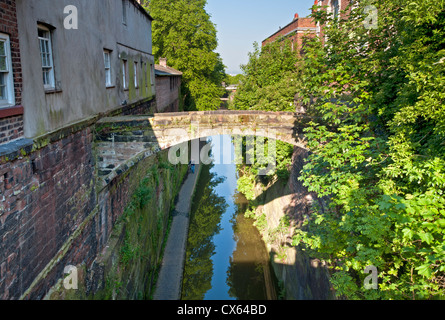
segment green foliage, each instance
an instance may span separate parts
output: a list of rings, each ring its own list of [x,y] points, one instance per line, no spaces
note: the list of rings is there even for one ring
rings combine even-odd
[[[256,217],[256,221],[254,222],[254,226],[256,226],[260,232],[264,232],[267,228],[267,218],[265,213],[262,213]]]
[[[123,266],[128,266],[128,264],[134,260],[138,255],[141,249],[137,246],[133,246],[130,240],[130,236],[127,231],[123,245],[120,250],[120,262],[121,262]]]
[[[333,20],[320,10],[313,15],[322,23],[327,23],[325,44],[319,38],[308,42],[304,62],[303,86],[300,93],[309,103],[309,97],[317,97],[309,113],[318,117],[306,131],[312,154],[302,173],[301,179],[310,190],[329,200],[329,209],[315,211],[304,231],[298,230],[294,237],[294,245],[302,244],[315,255],[326,260],[335,272],[331,280],[338,295],[352,299],[425,299],[443,297],[445,290],[445,203],[444,199],[445,183],[445,125],[445,9],[443,1],[399,1],[378,0],[355,2],[348,19]],[[377,266],[379,273],[379,290],[366,290],[363,286],[365,266]],[[365,6],[371,4],[378,8],[378,26],[374,29],[366,29],[363,23],[367,16]]]
[[[242,74],[238,74],[233,76],[231,75],[227,75],[226,82],[229,85],[237,85],[241,84],[244,78],[244,75]]]
[[[221,229],[220,224],[222,216],[227,209],[228,205],[224,197],[218,196],[215,192],[215,188],[225,180],[217,176],[211,171],[213,164],[210,165],[204,165],[201,169],[200,178],[197,187],[192,205],[189,234],[187,246],[184,274],[182,297],[183,300],[203,300],[206,292],[212,287],[211,282],[213,274],[213,264],[211,258],[214,254],[215,250],[215,245],[212,240],[215,235],[219,233]]]
[[[135,192],[133,196],[133,203],[136,207],[140,209],[144,208],[147,203],[151,200],[153,193],[153,188],[149,186],[150,181],[149,178],[144,178],[142,182]]]
[[[258,44],[254,42],[254,51],[250,53],[248,63],[242,67],[244,74],[236,76],[241,78],[240,84],[230,108],[240,110],[290,111],[295,112],[295,99],[300,83],[299,78],[301,74],[301,59],[296,51],[292,50],[292,46],[288,40],[272,43],[260,48]],[[254,164],[245,166],[238,182],[238,190],[245,195],[248,200],[254,200],[254,187],[256,182],[266,183],[277,177],[286,182],[289,178],[291,164],[294,147],[281,141],[274,141],[276,146],[276,169],[258,182],[258,171],[267,164],[272,162],[269,152],[269,142],[266,138],[264,158],[259,152],[251,154]],[[246,155],[245,148],[242,155]],[[243,163],[247,162],[245,158]]]
[[[221,85],[225,77],[225,68],[219,55],[215,51],[217,44],[216,30],[215,25],[211,22],[209,14],[205,10],[206,0],[153,0],[149,2],[148,9],[154,19],[152,28],[153,44],[153,51],[156,60],[162,57],[167,58],[170,66],[183,72],[183,84],[180,92],[187,110],[217,110],[221,104],[220,97],[225,93]]]
[[[243,174],[241,175],[237,181],[237,188],[239,192],[243,194],[246,198],[246,199],[250,201],[255,199],[255,191],[254,193],[255,180],[256,176],[251,172],[247,169],[248,170],[244,170]]]
[[[232,108],[243,110],[291,111],[295,112],[294,98],[297,91],[297,87],[301,71],[299,67],[300,59],[296,51],[292,51],[290,43],[287,41],[268,44],[260,49],[257,43],[254,43],[254,51],[249,54],[249,62],[242,66],[244,76],[238,91],[235,96]]]

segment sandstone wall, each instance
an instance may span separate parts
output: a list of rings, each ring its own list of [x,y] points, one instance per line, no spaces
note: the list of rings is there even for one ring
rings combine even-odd
[[[322,262],[312,258],[298,248],[292,246],[292,228],[299,228],[310,213],[312,201],[318,201],[314,195],[308,192],[298,179],[305,160],[309,153],[301,148],[295,148],[292,164],[291,175],[287,184],[279,181],[273,183],[265,188],[257,186],[256,193],[260,198],[261,205],[257,208],[257,213],[265,213],[267,222],[267,229],[262,233],[270,254],[273,268],[278,279],[282,283],[285,293],[285,298],[291,300],[330,300],[335,298],[329,284],[329,276],[327,270]],[[276,231],[280,224],[280,220],[286,216],[290,219],[291,227],[283,235]]]

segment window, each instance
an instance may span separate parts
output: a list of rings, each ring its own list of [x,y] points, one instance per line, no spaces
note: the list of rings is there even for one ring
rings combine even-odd
[[[135,88],[138,88],[138,76],[139,72],[138,67],[138,62],[134,62],[134,82]]]
[[[45,89],[55,89],[54,71],[54,67],[52,50],[51,33],[48,28],[43,26],[38,26],[38,36],[40,48],[40,54],[42,66],[43,81]]]
[[[170,90],[172,91],[178,88],[179,82],[179,77],[177,76],[174,76],[170,77]]]
[[[128,65],[127,60],[123,59],[122,67],[123,79],[123,85],[124,89],[127,89],[128,87],[127,74],[128,76]]]
[[[147,65],[146,61],[144,64],[144,75],[146,88],[148,89],[150,83],[149,76],[149,69],[148,69],[150,65]]]
[[[127,9],[126,5],[127,6],[126,2],[127,2],[126,0],[122,0],[122,10],[123,8],[122,23],[125,25],[127,25]]]
[[[339,2],[338,0],[333,0],[332,3],[332,10],[334,19],[337,19],[339,14],[340,9]]]
[[[150,79],[152,87],[154,87],[155,83],[155,76],[153,64],[150,64]]]
[[[108,87],[112,86],[112,82],[111,63],[111,51],[109,50],[104,50],[104,56],[105,74],[105,78],[106,86]]]
[[[11,57],[9,36],[0,34],[0,106],[14,105],[15,103],[14,90],[13,83],[12,64]]]

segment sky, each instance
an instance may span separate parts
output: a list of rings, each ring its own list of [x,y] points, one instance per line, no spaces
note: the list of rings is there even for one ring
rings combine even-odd
[[[261,46],[262,41],[292,21],[296,12],[301,17],[305,17],[311,14],[310,9],[314,3],[314,0],[207,0],[206,10],[210,14],[212,22],[216,25],[219,46],[216,51],[220,54],[227,68],[226,72],[230,74],[236,74],[241,73],[240,65],[248,63],[248,53],[253,51],[253,44],[256,40]]]

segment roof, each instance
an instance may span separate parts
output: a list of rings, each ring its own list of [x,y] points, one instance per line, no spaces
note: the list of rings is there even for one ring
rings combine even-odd
[[[168,67],[164,67],[156,64],[155,67],[155,74],[158,76],[182,76],[183,74],[183,73],[177,70],[167,66]]]
[[[152,21],[155,20],[152,17],[142,5],[136,0],[130,0],[131,3],[137,8],[147,17]]]
[[[281,32],[285,29],[293,24],[297,24],[298,25],[300,21],[298,20],[307,19],[313,19],[308,17],[304,17],[300,18],[300,17],[295,19],[282,28],[281,28],[274,33],[270,36],[261,42],[263,42],[263,43]],[[290,34],[296,31],[303,31],[312,30],[316,30],[316,28],[314,27],[298,27],[282,36],[284,37],[286,37]]]

